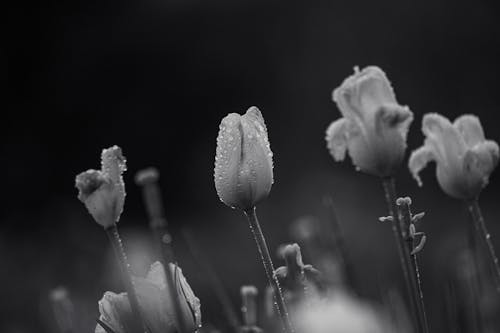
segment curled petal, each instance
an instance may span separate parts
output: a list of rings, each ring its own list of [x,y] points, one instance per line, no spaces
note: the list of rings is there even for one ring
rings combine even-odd
[[[458,131],[462,137],[467,147],[472,147],[477,144],[484,141],[485,137],[480,121],[478,117],[474,115],[462,115],[454,121],[453,125]]]
[[[118,146],[114,146],[107,149],[103,149],[101,156],[101,170],[89,170],[78,175],[75,180],[75,185],[79,191],[78,197],[85,205],[98,224],[102,225],[105,228],[109,227],[119,221],[123,208],[126,194],[122,174],[126,169],[126,162],[121,150]]]
[[[499,159],[499,147],[497,143],[491,140],[487,140],[475,145],[471,150],[467,151],[467,155],[471,157],[466,166],[467,170],[473,170],[487,177],[496,167],[498,163]]]
[[[484,187],[488,184],[490,175],[497,165],[499,157],[499,148],[495,141],[488,141],[490,140],[477,144],[471,149],[466,151],[463,161],[463,171],[462,182],[459,187],[454,196],[464,199],[468,199],[476,197]]]
[[[345,156],[346,148],[357,169],[373,175],[382,177],[391,176],[401,164],[406,148],[406,139],[408,130],[413,118],[413,114],[409,109],[398,104],[392,87],[384,72],[379,67],[371,66],[360,71],[356,68],[355,73],[344,81],[333,93],[333,98],[345,119],[333,122],[327,130],[328,147],[335,160],[342,160]]]
[[[436,161],[436,174],[439,184],[444,192],[455,198],[466,200],[476,198],[480,192],[487,184],[490,175],[498,163],[499,149],[495,142],[484,139],[484,134],[478,118],[472,115],[465,115],[458,118],[453,125],[444,117],[437,114],[426,114],[423,120],[423,131],[426,137],[424,146],[412,154],[409,164],[410,169],[419,183],[418,172],[426,163],[432,159]]]
[[[109,326],[116,333],[128,333],[135,327],[132,321],[131,310],[128,298],[126,293],[116,294],[112,292],[106,292],[101,300],[98,302],[99,306],[99,311],[101,315],[99,319]],[[96,330],[101,329],[100,325],[97,325]]]
[[[439,164],[440,164],[444,167],[452,167],[460,165],[460,158],[465,152],[465,142],[457,130],[448,119],[436,113],[432,113],[424,115],[422,122],[422,130],[427,139],[425,145],[433,145],[433,149]]]
[[[348,142],[348,128],[350,120],[346,118],[340,118],[331,123],[326,132],[326,136],[327,146],[329,150],[335,161],[340,161],[344,160],[347,148]]]
[[[413,176],[417,182],[419,186],[422,186],[422,182],[419,173],[428,163],[432,161],[436,161],[435,153],[432,146],[427,146],[425,145],[412,152],[411,157],[410,155],[408,166]]]
[[[383,136],[390,130],[396,129],[401,136],[401,138],[405,143],[410,124],[413,120],[413,114],[408,107],[403,107],[396,104],[388,104],[380,107],[375,113],[375,132],[379,135]]]
[[[349,118],[355,117],[363,121],[370,117],[380,106],[387,104],[396,104],[396,99],[392,87],[384,72],[379,68],[375,66],[369,66],[360,71],[356,66],[355,73],[344,81],[341,86],[334,90],[333,95],[333,99],[337,104],[343,116]]]
[[[91,170],[78,174],[75,181],[75,186],[79,189],[78,199],[83,202],[91,215],[92,215],[96,222],[105,228],[109,227],[118,221],[121,212],[124,207],[119,205],[120,201],[118,198],[117,192],[113,183],[101,171]]]

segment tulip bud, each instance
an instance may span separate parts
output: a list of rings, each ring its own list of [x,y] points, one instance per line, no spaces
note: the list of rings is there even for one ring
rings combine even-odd
[[[122,154],[121,150],[117,145],[107,149],[103,149],[101,156],[101,170],[90,170],[83,172],[76,176],[75,185],[79,192],[78,199],[84,203],[88,210],[95,220],[95,221],[106,229],[118,222],[123,209],[125,197],[125,186],[123,181],[122,174],[126,169],[126,161]]]
[[[257,107],[250,107],[244,115],[233,113],[227,115],[221,122],[217,142],[214,177],[215,185],[220,200],[230,207],[245,210],[251,209],[259,202],[267,197],[273,183],[273,169],[272,154],[265,124],[261,113]]]
[[[413,113],[405,106],[400,106],[396,100],[395,95],[390,83],[385,74],[380,68],[372,66],[364,68],[361,72],[356,66],[355,73],[344,81],[341,86],[334,90],[333,97],[343,117],[335,121],[328,127],[326,134],[327,146],[335,161],[343,161],[347,151],[357,169],[372,175],[383,177],[392,176],[402,162],[406,148],[406,139],[409,126],[413,119]]]
[[[425,114],[422,123],[422,130],[426,138],[423,146],[414,151],[409,160],[409,169],[418,183],[423,185],[418,173],[431,161],[436,162],[436,172],[438,181],[444,192],[453,197],[467,200],[476,198],[482,189],[487,185],[490,175],[497,165],[499,158],[499,148],[497,142],[486,140],[479,119],[472,115],[464,115],[456,119],[453,124],[446,118],[438,114]]]

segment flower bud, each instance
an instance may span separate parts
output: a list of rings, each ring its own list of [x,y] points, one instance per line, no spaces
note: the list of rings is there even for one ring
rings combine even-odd
[[[436,162],[436,172],[438,181],[444,192],[453,197],[467,200],[476,198],[482,189],[487,185],[490,175],[497,165],[499,158],[499,147],[497,143],[486,139],[478,117],[471,115],[464,115],[457,118],[453,124],[446,118],[438,114],[425,114],[422,123],[422,130],[426,138],[423,146],[413,152],[409,160],[409,169],[421,187],[422,183],[418,173],[431,161]]]
[[[326,134],[327,146],[335,161],[343,161],[347,151],[357,169],[372,175],[384,177],[392,176],[402,162],[406,148],[406,139],[409,126],[414,118],[408,107],[399,105],[396,100],[395,95],[390,83],[385,74],[380,68],[372,66],[364,68],[361,72],[356,66],[355,73],[344,81],[341,86],[334,90],[333,97],[343,117],[335,121],[328,127]]]
[[[255,286],[245,285],[240,288],[240,291],[242,299],[242,311],[244,326],[248,326],[252,327],[257,325],[257,299],[258,291]]]
[[[255,107],[250,107],[244,115],[233,113],[227,115],[221,122],[217,142],[214,177],[215,185],[220,200],[230,207],[245,210],[251,209],[259,202],[268,196],[273,182],[273,169],[272,154],[265,124],[261,112]]]
[[[140,309],[143,315],[146,325],[151,333],[174,333],[178,331],[175,325],[174,311],[172,300],[172,296],[166,283],[164,267],[161,263],[157,262],[152,265],[146,278],[134,278],[134,283],[136,290]],[[99,319],[116,333],[128,333],[133,326],[133,317],[129,301],[126,293],[117,294],[107,291],[99,302],[99,310],[101,315]],[[187,326],[188,332],[193,332],[199,328],[201,324],[200,302],[193,292],[182,273],[179,267],[169,264],[170,268],[176,278],[175,284],[175,288],[181,303],[181,315]],[[98,324],[95,331],[97,333],[105,333],[104,329]]]
[[[122,174],[126,169],[126,161],[122,154],[121,150],[117,145],[107,149],[103,149],[101,156],[101,170],[90,170],[83,172],[76,176],[75,185],[79,192],[78,199],[83,202],[97,223],[106,228],[110,227],[118,222],[123,209],[125,197],[125,186],[123,181]]]

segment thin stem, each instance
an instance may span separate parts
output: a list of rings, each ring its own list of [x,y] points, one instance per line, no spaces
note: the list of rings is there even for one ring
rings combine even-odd
[[[428,327],[423,294],[421,286],[420,275],[416,253],[412,255],[411,252],[413,251],[415,244],[414,238],[410,233],[410,225],[413,224],[410,208],[411,201],[410,198],[401,198],[396,201],[396,204],[398,211],[399,222],[402,230],[402,236],[406,241],[406,246],[404,249],[404,256],[414,260],[409,267],[409,276],[412,287],[413,296],[416,302],[418,325],[421,330],[426,333],[429,331]]]
[[[255,207],[244,212],[247,218],[253,235],[260,254],[269,283],[273,286],[275,293],[274,292],[276,306],[283,325],[284,331],[288,333],[293,333],[294,330],[289,317],[284,299],[278,280],[274,273],[274,268],[270,254],[256,214],[256,210]]]
[[[383,178],[382,182],[384,190],[386,203],[388,208],[389,213],[392,218],[391,224],[394,237],[395,238],[398,250],[398,254],[406,285],[407,290],[410,300],[410,306],[415,323],[419,321],[415,317],[417,312],[416,301],[414,294],[412,291],[413,289],[409,273],[409,268],[411,264],[408,256],[405,255],[405,248],[401,225],[399,219],[397,212],[396,200],[397,198],[394,178],[390,177],[391,178]]]
[[[477,198],[467,202],[467,206],[470,213],[477,233],[484,241],[487,246],[488,252],[490,258],[490,262],[494,275],[497,292],[500,292],[500,268],[498,258],[495,252],[493,245],[491,241],[491,236],[486,227],[479,204]]]
[[[145,332],[145,325],[141,313],[138,300],[131,275],[130,267],[128,263],[127,257],[120,237],[115,223],[114,225],[110,227],[105,229],[107,235],[112,245],[121,270],[122,279],[124,284],[131,307],[134,318],[135,316],[134,325],[139,326],[134,328],[134,332]]]

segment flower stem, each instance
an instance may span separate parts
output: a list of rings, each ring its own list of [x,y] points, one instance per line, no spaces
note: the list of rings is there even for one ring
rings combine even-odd
[[[410,233],[410,226],[413,222],[410,207],[411,202],[410,198],[401,198],[396,201],[398,212],[399,222],[401,226],[403,239],[406,240],[406,246],[404,250],[405,256],[409,256],[413,261],[409,268],[409,275],[412,286],[412,292],[414,296],[416,304],[418,323],[419,329],[426,333],[429,331],[425,309],[423,294],[421,286],[420,275],[416,254],[411,254],[415,245],[414,239]]]
[[[397,213],[395,181],[392,177],[382,179],[385,195],[385,197],[389,213],[392,218],[391,225],[392,223],[392,229],[398,248],[398,254],[400,258],[400,262],[405,280],[408,294],[410,301],[410,307],[412,311],[413,317],[419,332],[425,332],[424,327],[418,309],[418,292],[416,288],[416,283],[414,282],[415,276],[411,274],[414,266],[411,260],[410,253],[404,239],[401,222]]]
[[[107,235],[112,245],[121,270],[122,279],[125,286],[132,311],[134,317],[134,324],[137,326],[133,328],[135,332],[146,332],[146,327],[142,317],[137,296],[131,276],[130,266],[129,266],[126,254],[120,237],[115,223],[110,227],[105,229]]]
[[[467,206],[470,213],[477,233],[483,239],[487,246],[490,261],[494,275],[496,288],[497,292],[500,293],[500,268],[498,258],[495,252],[493,245],[491,241],[491,236],[487,229],[477,198],[467,202]]]
[[[262,260],[266,274],[270,284],[274,289],[275,304],[276,306],[283,325],[284,331],[288,333],[293,333],[294,330],[289,317],[281,289],[277,278],[274,273],[274,268],[270,254],[256,214],[256,210],[255,207],[245,211],[245,214],[247,218]]]

